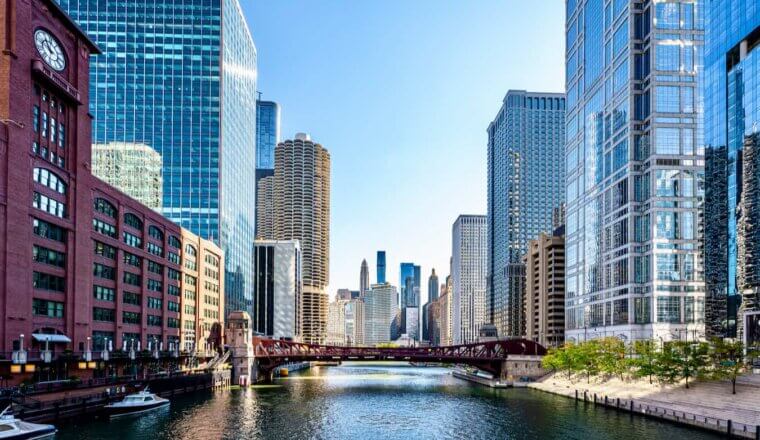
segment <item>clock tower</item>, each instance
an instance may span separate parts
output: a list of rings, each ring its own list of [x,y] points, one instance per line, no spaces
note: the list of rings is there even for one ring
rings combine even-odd
[[[87,277],[76,277],[71,274],[92,272],[91,260],[76,257],[79,246],[91,253],[91,242],[75,239],[78,230],[89,231],[92,222],[90,185],[91,117],[88,112],[89,60],[91,54],[99,53],[97,47],[53,0],[1,0],[0,5],[0,189],[0,316],[0,351],[29,349],[33,334],[49,334],[52,341],[75,349],[90,333],[91,312],[86,301],[77,300],[80,295],[91,295],[92,286],[85,284]]]

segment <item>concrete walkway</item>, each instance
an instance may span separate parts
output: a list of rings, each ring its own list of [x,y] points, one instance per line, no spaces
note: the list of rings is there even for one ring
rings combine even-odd
[[[690,383],[690,388],[686,389],[684,383],[664,386],[656,384],[650,385],[647,379],[627,382],[616,379],[603,380],[592,378],[588,385],[584,377],[575,377],[569,380],[565,374],[552,374],[539,381],[530,384],[529,387],[574,398],[576,389],[581,396],[585,390],[589,396],[597,395],[600,400],[607,396],[611,401],[616,399],[633,400],[637,403],[677,412],[682,412],[698,416],[732,421],[747,425],[753,429],[760,424],[760,376],[748,376],[737,382],[737,394],[732,394],[730,382],[704,382]]]

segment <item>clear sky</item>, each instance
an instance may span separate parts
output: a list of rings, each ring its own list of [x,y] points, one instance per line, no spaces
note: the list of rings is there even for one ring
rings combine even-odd
[[[442,283],[449,270],[452,224],[459,214],[486,214],[486,128],[497,112],[508,89],[557,92],[564,91],[564,1],[558,0],[447,1],[443,0],[340,0],[240,0],[258,49],[258,83],[264,99],[278,101],[282,109],[282,137],[291,139],[296,132],[305,131],[330,151],[332,159],[330,297],[341,287],[358,289],[360,264],[364,257],[369,262],[371,283],[375,281],[375,253],[379,248],[387,251],[388,281],[397,286],[400,261],[411,261],[422,266],[422,301],[427,299],[427,277],[434,266]]]

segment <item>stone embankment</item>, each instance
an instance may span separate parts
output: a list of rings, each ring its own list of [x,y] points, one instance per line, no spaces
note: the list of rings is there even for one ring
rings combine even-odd
[[[732,394],[730,382],[701,382],[691,383],[687,390],[684,384],[667,385],[651,384],[647,380],[623,381],[616,379],[603,380],[599,378],[592,378],[588,384],[586,378],[577,376],[569,379],[565,374],[551,374],[538,381],[531,383],[530,388],[565,396],[592,404],[602,405],[647,416],[720,432],[737,437],[760,440],[760,375],[745,376],[737,382],[737,394]]]

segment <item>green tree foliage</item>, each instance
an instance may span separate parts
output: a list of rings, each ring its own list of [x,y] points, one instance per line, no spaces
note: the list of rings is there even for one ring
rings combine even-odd
[[[658,369],[657,359],[658,353],[657,347],[655,342],[651,340],[639,340],[634,342],[633,347],[634,356],[631,358],[630,367],[631,365],[633,376],[639,378],[644,377],[648,377],[650,385],[652,382],[653,376],[657,375]]]
[[[718,380],[729,380],[732,387],[732,394],[736,394],[736,383],[737,377],[748,370],[751,366],[749,360],[758,354],[752,351],[745,354],[744,344],[740,341],[725,340],[719,338],[711,339],[711,346],[709,352],[709,359],[710,369],[708,375],[711,379]]]
[[[599,371],[608,376],[617,376],[623,379],[623,375],[628,371],[628,366],[626,362],[626,348],[624,343],[621,339],[613,337],[609,337],[599,340],[598,344],[597,362]]]

